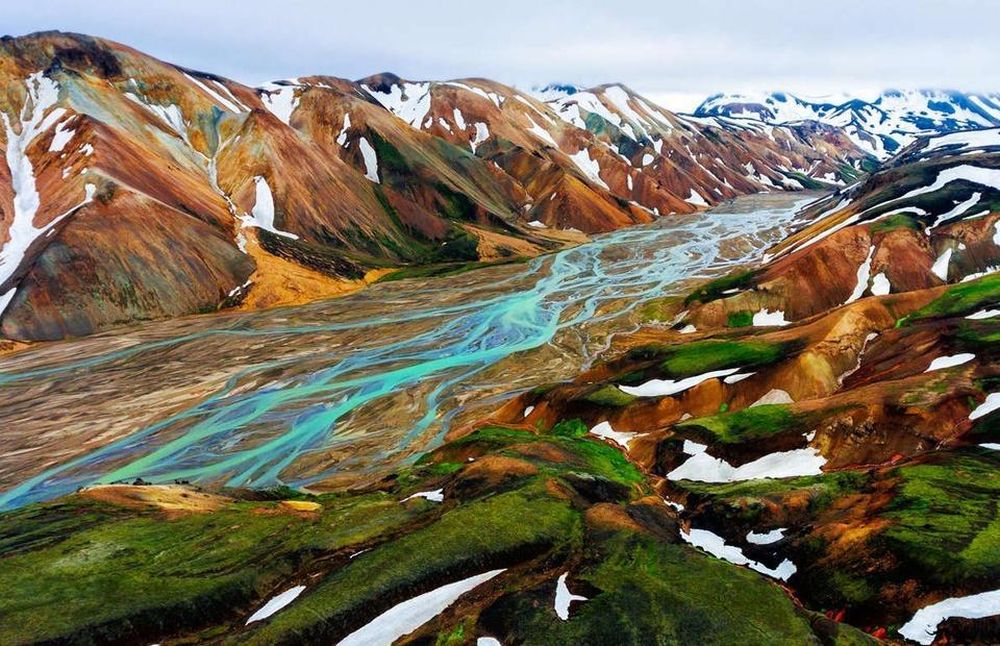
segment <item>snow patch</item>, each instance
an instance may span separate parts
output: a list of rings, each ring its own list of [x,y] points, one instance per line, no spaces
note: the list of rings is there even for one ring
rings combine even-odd
[[[747,542],[757,545],[768,545],[776,542],[782,539],[787,528],[777,528],[764,533],[750,532],[746,535]]]
[[[769,454],[738,467],[733,466],[723,459],[713,457],[706,451],[695,454],[668,474],[668,480],[686,480],[721,483],[767,478],[781,478],[822,474],[821,468],[827,461],[814,447],[804,448]]]
[[[772,312],[765,307],[753,315],[752,326],[783,326],[791,324],[785,319],[784,310],[776,310]]]
[[[629,449],[630,442],[638,435],[636,433],[620,432],[615,431],[609,422],[605,421],[599,423],[589,430],[589,433],[601,438],[610,440],[627,450]]]
[[[619,385],[619,389],[628,394],[639,397],[655,397],[672,395],[682,392],[710,379],[732,375],[738,372],[740,368],[717,370],[677,380],[667,379],[668,380],[653,379],[635,387]]]
[[[249,617],[245,623],[245,625],[266,619],[273,615],[288,605],[293,601],[304,591],[306,586],[300,585],[289,589],[273,597],[263,606]]]
[[[989,617],[1000,614],[1000,589],[963,597],[946,599],[918,610],[911,619],[898,630],[902,636],[926,646],[932,644],[936,636],[939,624],[949,618],[960,618],[975,619]]]
[[[505,569],[493,570],[446,585],[403,602],[384,612],[340,641],[336,646],[390,646],[398,639],[412,632],[442,612],[457,601],[461,596],[502,573]]]
[[[937,370],[949,368],[961,365],[975,359],[975,354],[969,353],[962,353],[954,355],[937,357],[933,359],[929,366],[924,372],[929,372]]]
[[[568,572],[561,574],[558,579],[554,604],[554,608],[557,615],[561,620],[565,621],[569,619],[569,610],[571,602],[576,601],[587,601],[587,598],[579,595],[575,595],[570,592],[566,584],[566,579],[568,576]]]
[[[742,565],[773,578],[785,581],[793,575],[797,570],[796,566],[787,558],[776,568],[770,568],[745,556],[740,548],[727,544],[722,537],[708,530],[691,528],[688,532],[681,530],[680,535],[686,542],[707,552],[713,556],[737,565]]]
[[[417,492],[401,500],[400,502],[404,502],[412,499],[423,498],[432,502],[443,502],[443,489],[436,489],[436,490]]]
[[[359,145],[363,158],[366,170],[365,177],[375,183],[380,183],[378,175],[378,165],[376,153],[374,149],[364,136],[359,139]]]

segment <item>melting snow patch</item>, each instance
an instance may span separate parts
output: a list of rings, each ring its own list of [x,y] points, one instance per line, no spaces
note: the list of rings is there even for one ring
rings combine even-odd
[[[531,126],[528,130],[540,139],[553,147],[557,147],[557,144],[549,132],[535,123],[534,120],[528,117]]]
[[[305,586],[300,585],[289,589],[279,594],[272,598],[262,607],[247,619],[246,625],[258,621],[266,619],[273,615],[288,605],[293,601],[305,590]]]
[[[871,293],[877,296],[881,296],[889,294],[891,290],[891,285],[888,279],[884,273],[880,272],[879,274],[876,274],[872,281],[871,288]]]
[[[739,382],[757,373],[755,372],[751,372],[749,373],[737,373],[724,378],[724,383],[729,384],[734,384]]]
[[[975,320],[988,319],[1000,315],[1000,310],[994,309],[985,309],[977,312],[964,318]]]
[[[480,637],[477,639],[476,646],[502,646],[501,642],[495,638],[490,636]]]
[[[634,387],[619,385],[619,389],[628,394],[640,397],[656,397],[677,394],[693,387],[709,379],[728,376],[737,373],[740,368],[713,371],[677,380],[664,380],[654,379]]]
[[[374,149],[369,143],[366,138],[362,137],[359,140],[359,145],[363,158],[366,170],[365,177],[375,183],[379,183],[378,170],[378,165],[376,153]]]
[[[771,313],[768,309],[764,308],[753,315],[752,326],[783,326],[791,324],[785,319],[784,310],[777,310]]]
[[[596,425],[590,429],[589,433],[601,438],[611,440],[628,451],[630,442],[636,437],[637,433],[618,432],[613,429],[609,422],[605,421]]]
[[[750,408],[762,405],[781,404],[787,404],[795,402],[786,391],[779,389],[772,389],[749,406]]]
[[[284,85],[270,84],[262,88],[261,99],[265,107],[281,121],[287,125],[290,125],[290,119],[292,114],[298,105],[299,99],[295,96],[296,86],[292,85]]]
[[[915,613],[912,619],[900,628],[898,632],[906,638],[924,645],[930,645],[934,641],[939,624],[949,618],[960,618],[975,619],[989,617],[1000,614],[1000,589],[969,596],[956,598],[950,598],[922,608]]]
[[[418,128],[430,110],[431,106],[430,83],[402,83],[392,85],[387,92],[380,92],[370,87],[366,88],[373,97],[387,109],[412,127]]]
[[[412,632],[442,612],[454,603],[464,594],[502,573],[505,569],[497,569],[449,584],[405,601],[382,613],[370,622],[338,642],[337,646],[390,646],[398,639]]]
[[[1000,409],[1000,393],[993,393],[988,395],[985,401],[977,406],[969,415],[969,420],[975,420],[987,415],[995,410]]]
[[[697,332],[697,328],[692,324],[688,324],[680,330],[680,334],[689,334]]]
[[[49,147],[49,152],[61,152],[65,146],[75,134],[74,130],[65,129],[66,124],[68,123],[70,119],[61,122],[57,125]]]
[[[345,112],[342,128],[336,140],[339,145],[343,147],[346,143],[347,139],[347,132],[351,125],[350,114]]]
[[[747,542],[757,545],[768,545],[776,542],[782,539],[786,528],[777,528],[764,533],[750,532],[746,535]]]
[[[400,502],[404,502],[416,498],[423,498],[432,502],[443,502],[443,489],[437,489],[437,490],[418,492],[411,495],[401,500]]]
[[[251,216],[244,215],[242,219],[244,226],[254,226],[291,239],[298,239],[297,235],[277,229],[274,224],[275,209],[273,195],[266,179],[260,176],[254,177],[256,193],[255,202],[251,212]]]
[[[819,475],[826,460],[815,448],[805,448],[769,454],[738,467],[733,466],[721,458],[716,458],[704,451],[693,455],[667,475],[668,480],[686,480],[721,483],[766,478],[781,478],[811,475]]]
[[[534,406],[529,406],[525,408],[523,413],[523,417],[526,418],[532,413],[535,408]]]
[[[723,538],[707,530],[691,528],[690,532],[680,531],[681,536],[686,542],[707,552],[713,556],[737,565],[744,565],[756,571],[771,577],[784,581],[791,577],[797,570],[796,565],[786,558],[777,568],[770,568],[745,556],[740,548],[726,544]]]
[[[557,615],[561,620],[566,621],[569,617],[569,610],[571,602],[576,601],[587,601],[587,598],[579,595],[575,595],[570,592],[566,584],[568,572],[562,574],[558,579],[554,604],[554,608]]]
[[[975,354],[969,353],[961,353],[955,355],[936,357],[924,372],[930,372],[936,370],[949,368],[961,365],[975,359]]]
[[[548,227],[542,222],[538,220],[534,220],[527,223],[529,227],[540,229],[544,229]]]
[[[950,260],[953,250],[950,247],[941,254],[933,264],[931,269],[932,273],[944,281],[947,281]]]
[[[606,183],[599,177],[600,167],[597,161],[592,159],[589,150],[584,148],[569,157],[584,174],[585,176],[605,189],[610,190]]]
[[[709,205],[700,194],[697,193],[694,189],[690,189],[690,193],[689,197],[684,200],[693,205],[699,206],[703,206],[707,207]]]
[[[475,133],[474,137],[470,142],[470,148],[474,154],[478,146],[489,138],[490,134],[487,125],[481,122],[474,123],[475,129]]]
[[[857,282],[853,291],[844,304],[852,303],[861,297],[868,287],[871,269],[871,262],[875,252],[875,246],[871,245],[866,258],[857,271]]]

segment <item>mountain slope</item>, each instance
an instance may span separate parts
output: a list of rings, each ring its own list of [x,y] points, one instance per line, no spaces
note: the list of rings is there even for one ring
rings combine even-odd
[[[116,43],[86,36],[51,32],[0,40],[0,110],[6,163],[0,170],[0,335],[21,341],[80,335],[138,320],[210,311],[229,306],[260,307],[304,301],[355,289],[391,267],[534,256],[581,238],[560,228],[593,233],[651,221],[657,214],[686,213],[741,193],[843,182],[855,175],[865,155],[837,132],[816,127],[768,128],[719,119],[694,121],[669,114],[618,85],[596,89],[587,107],[564,99],[549,104],[485,79],[412,84],[385,73],[356,82],[322,75],[274,82],[256,89],[163,62]]]

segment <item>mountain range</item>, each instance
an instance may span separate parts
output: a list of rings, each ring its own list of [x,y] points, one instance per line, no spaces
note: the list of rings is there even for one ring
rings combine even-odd
[[[82,335],[129,322],[237,307],[251,308],[306,301],[355,289],[394,268],[514,259],[544,253],[586,235],[651,221],[659,215],[688,213],[738,195],[764,190],[830,186],[853,181],[869,158],[838,129],[815,123],[781,127],[721,117],[679,117],[616,84],[546,102],[487,79],[413,83],[386,73],[354,81],[321,75],[285,80],[254,88],[208,73],[172,65],[111,41],[74,34],[48,32],[0,40],[3,134],[7,165],[0,167],[0,334],[11,340],[40,340]]]
[[[879,159],[886,159],[907,146],[920,136],[930,136],[947,132],[1000,126],[1000,94],[969,93],[949,90],[888,90],[869,101],[853,98],[836,101],[803,99],[785,92],[776,92],[753,95],[720,93],[709,97],[696,108],[694,114],[701,116],[719,116],[750,119],[771,124],[792,124],[807,121],[818,122],[841,128],[859,148]]]

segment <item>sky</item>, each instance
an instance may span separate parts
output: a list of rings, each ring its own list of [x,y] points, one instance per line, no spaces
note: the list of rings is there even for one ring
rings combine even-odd
[[[714,0],[565,1],[561,0],[428,1],[366,0],[349,2],[309,0],[144,0],[33,0],[5,4],[0,30],[12,36],[50,29],[80,32],[116,40],[173,63],[226,76],[248,84],[312,74],[326,74],[354,79],[388,70],[412,81],[482,76],[526,89],[557,81],[587,86],[619,81],[675,110],[689,110],[711,93],[782,90],[810,97],[871,96],[883,89],[941,88],[1000,93],[1000,3],[992,0]]]

